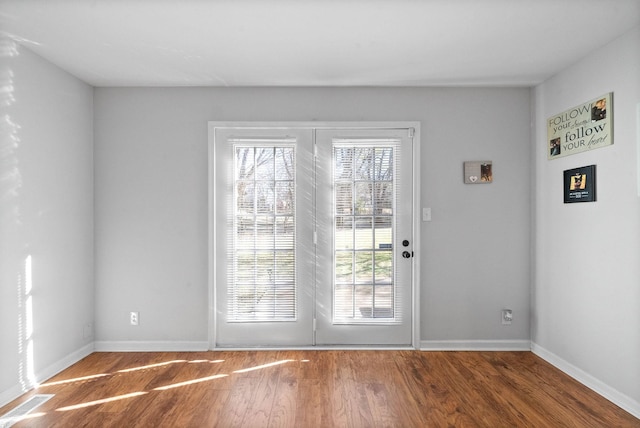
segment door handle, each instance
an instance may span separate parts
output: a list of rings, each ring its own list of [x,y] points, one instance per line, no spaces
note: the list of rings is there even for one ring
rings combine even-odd
[[[409,258],[413,257],[413,252],[405,251],[403,251],[402,254],[403,258]]]

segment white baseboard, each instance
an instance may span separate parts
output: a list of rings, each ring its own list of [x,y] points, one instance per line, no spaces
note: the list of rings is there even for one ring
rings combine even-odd
[[[531,344],[531,351],[538,356],[573,378],[631,414],[640,419],[640,403],[628,396],[622,393],[577,367],[565,360],[533,342]]]
[[[96,352],[183,352],[206,351],[210,348],[208,341],[120,341],[98,341],[94,343]]]
[[[531,351],[531,342],[528,340],[440,340],[428,340],[420,342],[420,350],[427,351]]]
[[[38,371],[35,375],[36,384],[39,384],[45,381],[91,354],[94,350],[94,344],[90,343],[62,358],[44,369]],[[0,408],[19,397],[30,389],[23,389],[21,385],[18,384],[7,390],[0,393]]]
[[[14,386],[7,390],[0,392],[0,407],[2,407],[19,397],[26,392],[22,388],[20,384]]]
[[[57,374],[91,354],[94,350],[94,344],[90,343],[60,360],[40,371],[36,375],[36,382],[41,383]]]

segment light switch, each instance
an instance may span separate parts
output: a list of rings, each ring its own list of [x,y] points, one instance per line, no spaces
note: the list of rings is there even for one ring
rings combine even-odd
[[[423,208],[422,219],[424,222],[428,222],[431,221],[431,208]]]

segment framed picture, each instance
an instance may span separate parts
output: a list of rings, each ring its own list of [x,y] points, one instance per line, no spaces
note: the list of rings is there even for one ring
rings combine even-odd
[[[547,125],[547,151],[549,160],[611,145],[613,144],[613,93],[610,92],[548,118]]]
[[[588,202],[592,202],[596,201],[596,165],[591,165],[564,171],[564,180],[563,184],[564,192],[564,203]]]
[[[493,180],[493,176],[492,161],[468,161],[464,163],[464,184],[476,184],[491,183]]]

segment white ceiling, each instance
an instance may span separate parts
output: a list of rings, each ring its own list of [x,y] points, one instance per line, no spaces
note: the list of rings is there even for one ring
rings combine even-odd
[[[640,0],[235,0],[0,0],[0,29],[19,43],[94,86],[346,86],[535,85],[621,35],[640,22]],[[594,57],[594,77],[607,66]]]

